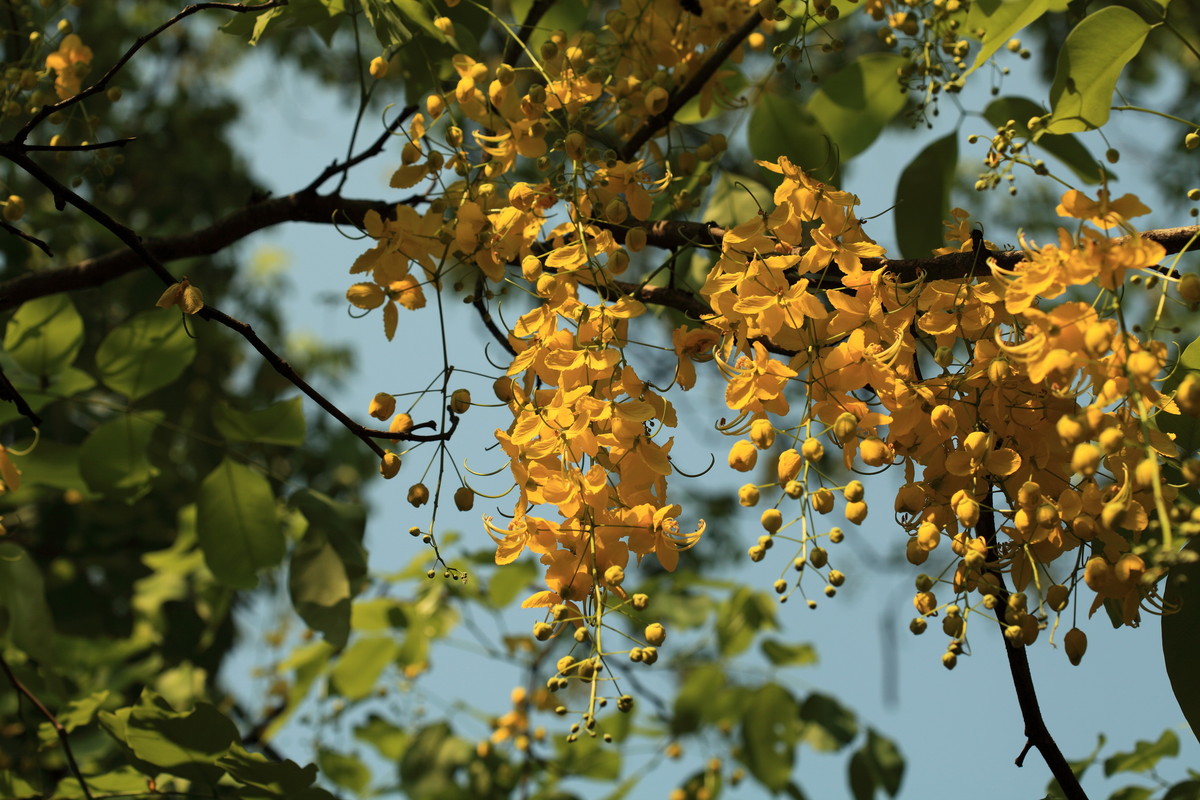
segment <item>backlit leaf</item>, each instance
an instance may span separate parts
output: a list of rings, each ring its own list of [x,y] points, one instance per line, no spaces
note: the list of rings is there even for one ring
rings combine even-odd
[[[283,557],[286,543],[278,518],[275,498],[268,481],[258,472],[227,458],[202,481],[197,502],[197,536],[207,564],[216,578],[231,588],[249,589],[257,586],[257,570],[276,565]]]
[[[973,35],[979,30],[983,30],[982,44],[971,67],[964,73],[964,77],[977,69],[985,63],[1020,30],[1030,25],[1045,13],[1049,6],[1048,0],[975,0],[971,4],[965,29]]]
[[[341,753],[324,748],[318,748],[317,763],[323,776],[338,786],[358,794],[364,794],[371,784],[371,770],[355,755],[348,753]]]
[[[1104,766],[1106,777],[1119,772],[1144,772],[1152,769],[1161,758],[1178,756],[1179,750],[1179,739],[1172,729],[1166,729],[1156,742],[1141,740],[1137,741],[1133,750],[1115,754],[1105,760]]]
[[[346,644],[351,624],[351,600],[361,589],[367,573],[366,553],[361,543],[365,522],[365,515],[361,506],[338,502],[312,490],[304,490],[293,495],[291,503],[303,513],[308,525],[303,537],[292,555],[288,585],[293,604],[301,618],[314,629],[323,633],[328,641],[339,649]]]
[[[196,343],[188,335],[178,314],[160,310],[139,314],[109,332],[102,342],[96,354],[96,368],[101,381],[111,389],[125,395],[132,401],[173,382],[191,363],[195,355]]]
[[[359,700],[368,696],[374,688],[382,672],[395,657],[399,645],[391,636],[376,636],[357,639],[340,656],[330,673],[330,689],[348,700]]]
[[[778,628],[775,617],[777,605],[766,595],[746,587],[740,587],[718,608],[717,619],[717,635],[719,650],[722,655],[734,655],[743,651],[751,644],[755,635],[762,630]]]
[[[1162,635],[1165,666],[1173,691],[1183,713],[1196,736],[1200,739],[1200,682],[1196,678],[1200,663],[1200,639],[1195,633],[1200,627],[1200,562],[1177,564],[1171,568],[1164,595],[1166,604],[1178,611],[1162,616]],[[1200,539],[1191,539],[1184,548],[1184,552],[1200,555]]]
[[[760,647],[763,653],[772,664],[778,666],[801,666],[815,664],[818,660],[816,649],[811,644],[803,643],[790,644],[771,639],[761,641]]]
[[[801,705],[799,717],[805,722],[803,737],[806,742],[815,749],[823,751],[835,751],[849,744],[857,734],[858,728],[855,714],[831,696],[816,692],[812,692]]]
[[[53,662],[53,621],[45,597],[44,584],[41,573],[29,554],[15,543],[0,541],[0,632],[3,636],[0,641],[6,641],[39,661],[49,663]]]
[[[83,320],[66,294],[56,294],[29,301],[21,305],[8,322],[3,343],[4,350],[25,370],[35,376],[51,376],[73,363],[83,343]]]
[[[806,104],[806,110],[816,119],[831,138],[840,160],[844,162],[864,151],[870,146],[886,126],[904,107],[908,97],[897,85],[896,70],[908,61],[903,56],[892,54],[871,54],[862,56],[822,83]]]
[[[752,692],[747,699],[741,730],[743,750],[742,760],[753,775],[770,790],[777,791],[783,788],[790,780],[796,756],[795,747],[797,740],[797,705],[793,696],[779,684],[769,683]]]
[[[219,432],[229,441],[245,441],[288,446],[300,446],[304,441],[306,427],[301,398],[297,397],[275,403],[267,408],[246,412],[236,410],[225,403],[220,403],[213,408],[213,420]]]
[[[1090,14],[1070,32],[1060,52],[1054,81],[1050,91],[1050,103],[1053,110],[1047,133],[1056,134],[1088,130],[1100,127],[1107,122],[1117,81],[1126,63],[1137,54],[1151,28],[1137,13],[1120,6],[1108,6]]]
[[[191,711],[177,712],[161,697],[149,690],[144,690],[139,704],[133,707],[126,723],[126,742],[136,757],[164,771],[190,780],[215,781],[223,772],[216,762],[239,737],[233,722],[210,704],[200,703]]]
[[[146,411],[138,415],[126,414],[104,423],[91,432],[79,448],[79,466],[83,479],[92,490],[99,493],[129,493],[148,489],[148,482],[157,475],[158,470],[149,459],[148,448],[152,436],[165,417],[164,411]]]
[[[748,129],[748,144],[755,159],[775,162],[780,156],[786,156],[795,164],[811,172],[817,172],[826,180],[836,171],[827,133],[815,116],[795,98],[768,91],[763,93],[755,102]]]

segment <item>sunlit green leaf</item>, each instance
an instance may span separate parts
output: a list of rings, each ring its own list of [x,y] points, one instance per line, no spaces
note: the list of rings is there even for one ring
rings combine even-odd
[[[904,107],[907,101],[907,93],[900,90],[896,80],[897,69],[908,61],[900,55],[886,53],[863,55],[823,82],[807,102],[806,109],[832,139],[840,160],[844,162],[864,151],[870,146],[886,126]]]
[[[907,165],[901,175],[896,190],[896,206],[894,213],[896,236],[902,254],[908,258],[928,257],[932,251],[945,245],[943,221],[949,218],[949,199],[955,176],[958,157],[957,132],[953,131],[946,136],[932,142]]]
[[[250,753],[238,743],[233,743],[229,748],[228,753],[221,757],[219,764],[236,780],[243,784],[264,790],[270,796],[282,798],[302,798],[306,800],[315,800],[319,797],[329,797],[327,792],[310,788],[317,777],[317,768],[314,764],[301,767],[291,760],[276,761],[267,759],[258,753]],[[314,796],[313,791],[321,792]]]
[[[766,639],[761,642],[760,647],[763,653],[772,664],[778,666],[801,666],[815,664],[818,660],[816,649],[811,644],[803,643],[787,643],[772,639]]]
[[[90,724],[95,718],[98,711],[110,694],[109,690],[100,690],[85,697],[74,700],[68,704],[65,709],[57,711],[55,715],[58,721],[68,733],[80,727]],[[43,742],[50,742],[58,739],[58,734],[54,727],[48,722],[44,722],[39,726],[38,733]]]
[[[457,767],[464,765],[473,757],[474,749],[467,741],[453,735],[449,725],[445,721],[419,728],[413,732],[412,743],[400,761],[400,780],[406,796],[414,798],[426,798],[451,797],[458,794],[454,789],[453,774]]]
[[[309,526],[292,554],[288,583],[289,590],[295,610],[310,627],[324,634],[327,640],[339,649],[347,643],[351,622],[351,601],[361,588],[367,575],[366,552],[360,543],[366,519],[361,506],[337,502],[312,490],[304,490],[295,494],[290,502],[303,512]]]
[[[522,559],[491,572],[487,579],[486,590],[486,597],[488,605],[494,608],[502,608],[512,603],[521,593],[526,592],[539,576],[539,569],[536,563],[527,559]]]
[[[1105,760],[1104,765],[1106,777],[1119,772],[1144,772],[1153,768],[1161,758],[1177,756],[1179,752],[1179,739],[1172,729],[1166,729],[1155,743],[1143,740],[1137,741],[1133,750],[1115,754]]]
[[[698,95],[687,102],[674,116],[675,122],[686,125],[695,125],[717,116],[726,110],[721,99],[726,103],[737,100],[747,85],[746,77],[739,70],[735,69],[732,73],[721,77],[710,86],[714,98],[709,104],[706,113],[702,113],[702,97]]]
[[[125,395],[132,401],[173,382],[191,363],[196,353],[196,343],[188,334],[178,314],[159,309],[137,315],[110,331],[101,343],[95,358],[97,372],[102,382],[111,389]]]
[[[351,615],[351,626],[355,631],[366,632],[376,632],[393,628],[403,628],[407,623],[407,619],[402,603],[394,598],[381,597],[358,601],[353,604]]]
[[[611,745],[606,745],[603,741],[582,735],[577,741],[569,743],[560,738],[556,743],[556,764],[565,774],[578,776],[598,781],[613,781],[620,777],[621,767],[620,753]]]
[[[330,689],[348,700],[359,700],[368,696],[373,690],[383,671],[396,655],[398,643],[390,636],[361,637],[351,644],[340,656],[330,672]]]
[[[756,634],[764,630],[777,628],[776,617],[777,604],[764,593],[755,591],[747,587],[740,587],[719,607],[717,615],[717,636],[719,649],[722,655],[734,655],[743,651],[750,645]]]
[[[855,800],[871,800],[875,795],[877,789],[882,789],[890,796],[894,796],[898,793],[904,773],[904,760],[893,742],[868,728],[867,741],[853,753],[849,762],[849,781]]]
[[[275,499],[269,483],[260,473],[226,457],[202,482],[197,501],[197,536],[209,569],[223,583],[232,588],[249,589],[257,585],[257,570],[276,565],[284,555],[286,543],[279,521]]]
[[[699,729],[702,724],[713,721],[718,710],[715,706],[715,700],[724,696],[727,689],[728,679],[724,669],[715,664],[705,664],[687,673],[675,696],[673,712],[670,721],[670,726],[673,736],[690,733]]]
[[[779,93],[764,91],[755,102],[747,133],[748,143],[754,159],[774,162],[781,156],[786,156],[795,164],[826,179],[836,172],[837,165],[831,151],[829,137],[819,121],[796,97]]]
[[[338,786],[358,794],[364,794],[371,784],[371,770],[354,754],[338,752],[324,748],[319,748],[317,754],[317,763],[323,776]]]
[[[78,452],[80,471],[89,488],[99,493],[122,493],[148,488],[147,483],[159,473],[149,458],[148,448],[152,436],[165,417],[164,412],[155,410],[140,413],[122,415],[99,426],[85,439]]]
[[[813,692],[806,698],[801,706],[799,716],[805,723],[803,735],[804,740],[816,750],[827,751],[839,750],[849,744],[857,736],[858,727],[854,713],[829,695]]]
[[[1050,91],[1052,114],[1046,133],[1057,134],[1094,129],[1102,126],[1107,122],[1117,81],[1127,62],[1137,54],[1151,28],[1137,13],[1121,6],[1108,6],[1093,12],[1070,32],[1060,52],[1055,78]]]
[[[741,737],[743,748],[742,760],[753,775],[770,790],[779,791],[789,782],[795,761],[795,745],[797,741],[797,705],[793,696],[779,684],[769,683],[752,692],[746,700],[741,728]]]
[[[40,800],[45,794],[41,791],[37,790],[23,778],[14,772],[7,770],[0,770],[0,796],[14,800]]]
[[[144,690],[139,704],[133,707],[126,723],[126,742],[136,757],[164,771],[190,780],[215,781],[223,771],[215,763],[239,737],[234,723],[209,703],[199,703],[192,711],[180,712],[175,710],[162,698],[149,690]]]
[[[355,738],[374,747],[382,757],[391,762],[398,762],[409,746],[410,738],[409,734],[403,729],[376,714],[372,714],[365,722],[355,727],[354,732]]]
[[[1153,789],[1141,786],[1134,785],[1130,785],[1117,790],[1110,795],[1109,800],[1148,800],[1155,793]]]
[[[741,222],[752,218],[762,210],[769,207],[773,200],[773,192],[759,181],[736,174],[722,171],[714,181],[709,199],[701,215],[701,219],[714,221],[720,225],[731,227]]]
[[[222,402],[213,408],[213,419],[218,431],[229,441],[245,441],[288,446],[300,446],[304,441],[306,428],[301,397],[296,397],[273,404],[267,408],[248,412],[239,411]]]
[[[26,371],[36,376],[52,376],[72,363],[83,345],[83,322],[67,294],[55,294],[29,301],[21,305],[8,322],[3,343],[4,350]]]
[[[107,772],[86,775],[86,781],[91,797],[142,797],[147,796],[148,783],[146,775],[129,766],[122,766]],[[67,777],[62,780],[54,790],[52,796],[56,800],[74,800],[87,797],[77,779],[73,777]],[[3,793],[0,786],[0,796],[9,797]]]
[[[965,29],[973,35],[979,30],[984,30],[981,47],[972,66],[964,73],[964,77],[977,69],[985,63],[1018,32],[1033,23],[1048,10],[1048,0],[975,0],[971,4]]]

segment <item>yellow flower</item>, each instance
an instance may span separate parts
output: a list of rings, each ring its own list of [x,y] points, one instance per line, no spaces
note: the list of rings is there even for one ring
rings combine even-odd
[[[55,70],[56,75],[55,88],[59,98],[64,100],[79,94],[82,79],[93,56],[92,50],[82,44],[81,38],[76,34],[70,34],[63,39],[58,50],[48,55],[45,62],[47,68]]]
[[[204,305],[201,290],[189,284],[189,280],[185,277],[179,282],[171,285],[165,290],[156,303],[157,307],[168,308],[178,305],[185,314],[193,315],[202,309]]]
[[[1097,201],[1093,201],[1078,190],[1071,190],[1065,193],[1056,209],[1058,215],[1087,220],[1099,227],[1116,227],[1128,219],[1150,213],[1149,209],[1134,194],[1126,194],[1114,201],[1110,201],[1107,189],[1099,189]]]

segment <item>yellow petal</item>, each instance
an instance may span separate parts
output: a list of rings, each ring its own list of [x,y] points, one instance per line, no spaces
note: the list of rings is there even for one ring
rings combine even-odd
[[[179,304],[185,314],[193,315],[202,309],[204,305],[202,293],[197,287],[189,285],[183,289]]]
[[[358,283],[351,286],[346,293],[347,300],[353,305],[362,309],[373,309],[383,304],[385,297],[383,289],[374,283]]]
[[[398,321],[398,311],[395,303],[388,303],[384,309],[384,319],[385,335],[390,342],[394,337]]]
[[[164,291],[156,303],[156,306],[162,308],[168,308],[177,304],[184,289],[184,284],[180,282],[171,285]]]

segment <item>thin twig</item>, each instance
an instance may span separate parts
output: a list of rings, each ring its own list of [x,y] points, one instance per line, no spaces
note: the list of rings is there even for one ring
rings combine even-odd
[[[416,437],[411,433],[403,435],[369,429],[355,422],[303,379],[295,369],[263,342],[250,325],[234,318],[208,304],[196,313],[201,318],[219,323],[242,336],[279,374],[292,383],[382,458],[385,452],[374,440],[375,438],[396,439],[404,438],[419,441],[444,440],[453,434],[456,424],[438,434]],[[0,157],[6,158],[39,182],[53,194],[57,203],[71,205],[98,223],[119,239],[135,254],[142,265],[150,269],[167,286],[176,283],[176,279],[150,251],[136,233],[63,184],[24,153],[20,145],[0,142]]]
[[[0,220],[0,227],[7,232],[32,244],[37,247],[49,257],[53,257],[53,253],[48,245],[40,239],[19,229],[6,221]]]
[[[665,108],[660,112],[646,119],[638,130],[633,133],[620,152],[620,160],[627,162],[632,161],[642,146],[673,120],[675,114],[689,101],[700,92],[711,77],[740,44],[763,22],[762,16],[755,10],[751,10],[742,25],[726,37],[719,46],[710,51],[704,63],[684,85],[671,94]]]
[[[79,783],[86,800],[92,800],[93,797],[75,758],[66,729],[57,719],[55,715],[19,680],[6,660],[0,654],[0,667],[4,672],[16,691],[33,705],[51,725],[55,731],[62,745],[70,770]]]
[[[500,345],[511,355],[515,357],[518,353],[509,341],[507,335],[499,329],[492,317],[485,301],[485,291],[482,272],[477,280],[473,294],[473,304],[487,330]]]
[[[98,142],[74,145],[48,145],[24,144],[23,149],[30,152],[37,151],[70,152],[92,151],[113,148],[121,148],[135,141],[137,137],[126,137],[124,138],[102,142]]]
[[[0,400],[11,402],[16,406],[18,413],[30,420],[35,428],[40,427],[42,421],[39,415],[31,408],[26,400],[12,383],[5,373],[0,368]]]
[[[1047,727],[1040,709],[1024,644],[1011,642],[1003,633],[1006,627],[1004,611],[1007,607],[1009,594],[996,558],[996,524],[992,502],[993,486],[988,484],[988,495],[983,504],[984,508],[976,525],[976,533],[984,538],[988,554],[987,568],[999,586],[996,606],[998,621],[1016,694],[1024,723],[1024,732],[1027,740],[1015,762],[1018,767],[1022,766],[1026,753],[1032,748],[1037,748],[1068,800],[1087,800],[1087,796]]]
[[[410,105],[403,108],[395,120],[387,125],[384,130],[372,145],[357,155],[348,158],[343,162],[335,161],[307,186],[300,193],[315,193],[322,184],[339,173],[346,173],[355,166],[381,153],[386,143],[395,132],[418,108],[414,105]]]
[[[48,117],[105,90],[112,79],[139,50],[154,38],[175,24],[195,13],[205,10],[223,10],[238,13],[254,13],[280,7],[287,5],[287,0],[272,0],[263,4],[251,6],[238,3],[204,2],[189,6],[151,32],[140,36],[134,43],[98,81],[75,95],[52,105],[44,106],[27,121],[11,140],[10,144],[23,144],[35,128]]]

